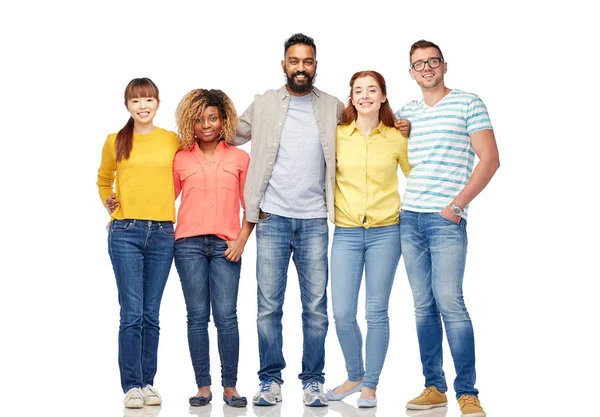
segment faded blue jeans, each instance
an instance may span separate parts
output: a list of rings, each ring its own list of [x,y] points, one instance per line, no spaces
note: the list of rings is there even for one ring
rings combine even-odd
[[[324,347],[328,326],[326,289],[328,280],[328,230],[327,219],[293,219],[266,213],[266,218],[259,220],[256,226],[257,246],[257,288],[258,310],[257,322],[259,345],[260,367],[258,374],[260,380],[272,378],[279,383],[283,382],[281,372],[286,366],[282,349],[282,321],[284,297],[287,281],[287,272],[291,256],[293,260],[298,274],[302,307],[302,321],[303,343],[302,371],[298,377],[304,382],[315,381],[324,383]]]
[[[399,224],[366,229],[362,227],[335,227],[331,257],[331,286],[333,311],[337,335],[344,355],[349,381],[358,381],[364,377],[364,386],[376,390],[385,359],[389,342],[389,327],[388,306],[393,283],[401,253]],[[365,271],[367,332],[366,343],[366,370],[363,361],[362,347],[363,343],[362,335],[356,319],[359,292],[363,275]]]
[[[120,307],[119,348],[119,364],[122,388],[125,393],[131,388],[152,385],[157,369],[157,354],[160,330],[159,323],[159,312],[161,300],[171,267],[173,258],[174,236],[173,223],[168,221],[128,220],[112,220],[108,236],[108,249],[116,279]]]
[[[178,239],[175,243],[175,263],[181,282],[187,310],[188,342],[190,354],[198,388],[211,385],[209,349],[208,324],[210,318],[211,306],[217,333],[218,347],[221,363],[221,383],[223,387],[235,387],[237,382],[239,351],[239,336],[237,314],[237,303],[241,264],[241,259],[237,262],[228,261],[224,256],[227,246],[224,240],[214,235],[203,235]]]
[[[425,377],[425,386],[434,386],[441,392],[447,391],[442,355],[443,321],[456,373],[454,388],[457,398],[463,395],[478,395],[478,391],[475,387],[476,374],[475,369],[475,355],[473,327],[463,299],[462,287],[467,253],[467,244],[466,219],[461,219],[460,223],[455,223],[443,217],[438,213],[420,213],[402,210],[400,218],[401,242],[407,274],[413,295],[417,330],[423,373]]]

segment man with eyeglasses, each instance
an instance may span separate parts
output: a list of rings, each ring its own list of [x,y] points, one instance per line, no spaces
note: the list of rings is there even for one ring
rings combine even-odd
[[[466,224],[468,205],[487,185],[499,167],[499,157],[494,134],[486,107],[477,95],[446,87],[443,79],[448,67],[440,48],[432,42],[421,40],[412,45],[410,52],[410,74],[422,90],[423,100],[409,102],[395,114],[396,119],[405,118],[411,122],[408,151],[411,168],[402,202],[400,219],[401,243],[406,270],[413,295],[420,354],[425,382],[425,389],[422,394],[406,404],[408,409],[421,410],[445,406],[447,388],[442,362],[443,321],[456,372],[454,390],[464,417],[485,417],[475,386],[476,375],[473,327],[463,299],[462,289],[467,249]],[[475,156],[480,159],[475,166]]]

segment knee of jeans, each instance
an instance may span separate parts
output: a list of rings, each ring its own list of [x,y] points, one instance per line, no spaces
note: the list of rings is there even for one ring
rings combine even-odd
[[[303,309],[302,316],[303,326],[306,327],[316,329],[326,329],[329,323],[326,308],[326,302],[325,305],[317,305],[316,308],[309,308],[306,305]]]
[[[259,288],[258,300],[257,304],[258,317],[277,316],[281,317],[283,313],[283,299],[277,295],[267,293],[263,291]]]
[[[357,312],[355,307],[349,304],[344,303],[341,305],[338,303],[336,303],[333,308],[333,315],[335,323],[337,327],[353,325],[356,321]]]
[[[187,316],[188,327],[207,327],[210,320],[210,308],[202,308],[188,309]]]
[[[384,307],[370,307],[367,305],[366,319],[368,327],[375,327],[383,325],[384,326],[389,323],[388,308]]]
[[[221,331],[234,330],[238,328],[238,322],[237,313],[235,307],[234,308],[230,308],[225,311],[221,308],[217,309],[213,309],[213,316],[215,325],[217,329]]]
[[[469,316],[465,305],[462,296],[456,296],[450,297],[445,297],[438,300],[438,304],[440,312],[445,321],[457,321],[468,320]]]
[[[131,313],[121,315],[120,324],[121,328],[130,327],[139,327],[141,328],[143,322],[143,318],[142,314],[137,314],[133,312],[129,312]]]
[[[436,301],[433,297],[415,298],[414,303],[415,315],[417,320],[422,319],[429,317],[434,317],[439,318],[440,312]]]
[[[158,311],[154,312],[155,311],[151,312],[144,312],[143,317],[143,325],[146,327],[159,327],[159,318]]]

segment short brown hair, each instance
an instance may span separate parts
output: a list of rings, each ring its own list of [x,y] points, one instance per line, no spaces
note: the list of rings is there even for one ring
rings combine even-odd
[[[413,53],[418,49],[433,48],[437,49],[440,55],[440,59],[441,57],[443,61],[444,59],[443,54],[439,46],[432,42],[425,40],[422,39],[414,43],[413,44],[410,49],[409,58],[409,62],[413,63],[411,61],[411,60]]]

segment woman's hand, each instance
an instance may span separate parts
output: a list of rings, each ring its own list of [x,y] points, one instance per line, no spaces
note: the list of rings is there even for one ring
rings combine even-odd
[[[119,203],[116,199],[116,194],[114,193],[106,199],[106,204],[105,206],[109,214],[111,214],[119,207]]]
[[[225,258],[229,261],[234,262],[238,262],[240,259],[245,247],[246,240],[242,239],[238,237],[238,239],[231,241],[225,241],[228,247],[224,254]]]

